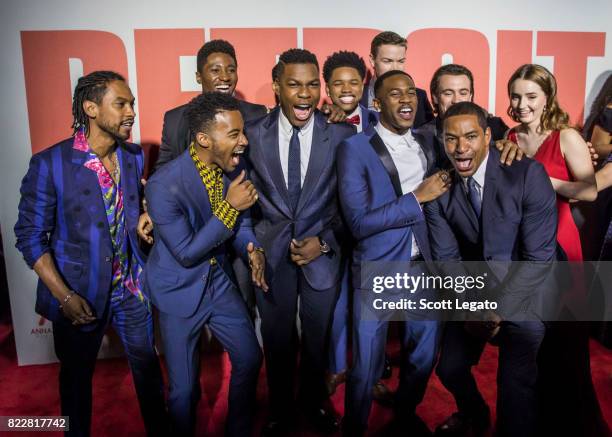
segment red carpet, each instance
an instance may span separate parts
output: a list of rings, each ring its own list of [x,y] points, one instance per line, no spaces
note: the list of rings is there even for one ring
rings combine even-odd
[[[17,367],[14,343],[10,326],[0,324],[0,386],[2,390],[0,401],[0,416],[13,415],[59,415],[59,398],[57,384],[58,364],[35,366]],[[133,436],[144,435],[132,382],[125,359],[99,360],[94,379],[93,426],[93,436]],[[222,436],[226,407],[229,370],[228,356],[222,352],[202,356],[202,376],[203,397],[199,406],[197,435]],[[612,424],[612,352],[593,341],[591,345],[592,374],[606,420]],[[418,413],[432,429],[455,410],[455,406],[451,396],[434,376],[430,381],[424,402],[418,407]],[[475,373],[482,393],[495,413],[495,377],[497,364],[497,349],[488,346]],[[390,410],[375,404],[370,417],[370,435],[385,435],[385,427],[392,417]],[[257,428],[261,427],[266,419],[266,400],[265,377],[263,370],[259,382],[257,398]],[[333,400],[337,410],[342,414],[343,385],[334,396]],[[394,367],[394,376],[388,382],[393,389],[397,384],[397,369]],[[397,347],[391,347],[390,352],[392,359],[398,355]],[[21,432],[7,435],[24,436],[41,434]],[[308,436],[315,434],[304,432],[297,435]],[[49,436],[61,435],[58,433],[44,433]]]

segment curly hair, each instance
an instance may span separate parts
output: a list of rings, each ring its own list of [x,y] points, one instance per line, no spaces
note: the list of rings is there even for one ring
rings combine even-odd
[[[225,111],[230,111],[239,110],[238,100],[234,97],[220,92],[205,92],[195,97],[188,103],[185,114],[188,122],[189,128],[193,138],[197,132],[203,132],[208,131],[214,120],[217,113]]]
[[[570,127],[569,122],[569,115],[559,105],[557,98],[557,85],[556,80],[553,74],[543,66],[536,64],[524,64],[516,70],[510,78],[507,85],[508,95],[511,100],[511,89],[512,85],[515,81],[520,79],[532,81],[540,86],[546,97],[546,105],[541,117],[538,131],[543,132],[551,130],[558,130]],[[506,113],[515,121],[519,122],[519,118],[515,115],[510,104]]]
[[[276,80],[278,81],[284,73],[285,66],[288,64],[312,64],[316,66],[317,70],[319,70],[319,64],[315,55],[308,50],[296,48],[292,48],[284,52],[279,56],[279,60],[276,67],[272,71],[273,75],[276,74]]]
[[[612,101],[612,74],[610,74],[593,102],[588,116],[584,126],[583,133],[585,139],[590,140],[594,127],[597,123],[597,121],[604,110]]]
[[[343,67],[347,67],[354,68],[359,74],[362,80],[364,80],[366,73],[366,68],[364,60],[355,52],[347,51],[340,51],[334,53],[327,58],[323,66],[323,76],[326,83],[328,83],[335,69]]]
[[[197,71],[201,73],[203,68],[207,61],[208,56],[214,53],[223,53],[229,55],[237,66],[237,61],[234,47],[228,41],[220,39],[216,39],[207,42],[200,48],[197,54]]]

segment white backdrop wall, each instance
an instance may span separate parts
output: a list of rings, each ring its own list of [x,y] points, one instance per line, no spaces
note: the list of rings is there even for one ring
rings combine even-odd
[[[409,43],[407,69],[415,78],[418,86],[428,89],[430,76],[438,65],[450,62],[464,63],[474,71],[476,80],[476,101],[498,115],[503,115],[507,106],[506,81],[511,72],[522,63],[533,62],[546,66],[558,76],[561,102],[570,112],[573,121],[580,124],[604,78],[612,68],[610,25],[612,3],[608,0],[582,2],[563,0],[467,1],[439,0],[434,2],[396,1],[365,1],[339,2],[312,0],[307,2],[279,1],[256,2],[241,0],[222,2],[187,0],[82,1],[72,0],[16,0],[1,2],[0,31],[2,94],[0,126],[3,136],[0,152],[0,216],[19,365],[53,362],[51,324],[34,313],[36,275],[29,270],[14,246],[20,183],[32,154],[69,135],[71,90],[79,75],[101,68],[113,69],[125,74],[137,100],[138,114],[132,140],[143,144],[147,150],[159,142],[163,111],[188,100],[198,89],[194,76],[196,51],[206,39],[226,38],[236,46],[239,64],[239,93],[248,100],[271,105],[270,72],[278,54],[290,47],[304,47],[317,53],[321,65],[327,55],[344,47],[367,57],[371,37],[380,30],[392,30],[406,36]]]

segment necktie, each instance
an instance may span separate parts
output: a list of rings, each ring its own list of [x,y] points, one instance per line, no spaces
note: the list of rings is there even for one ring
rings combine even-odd
[[[359,125],[360,123],[360,115],[358,114],[351,117],[349,117],[344,121],[347,123],[354,125]]]
[[[477,187],[477,183],[472,177],[468,177],[467,180],[468,191],[467,196],[468,194],[468,199],[477,217],[480,217],[481,211],[481,203],[482,203]]]
[[[301,171],[300,148],[300,144],[298,135],[299,129],[294,127],[290,141],[288,159],[288,189],[291,206],[294,210],[296,209],[299,199],[301,191]]]

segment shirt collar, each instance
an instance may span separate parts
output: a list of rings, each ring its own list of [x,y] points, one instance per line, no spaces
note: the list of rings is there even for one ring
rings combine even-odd
[[[410,129],[402,135],[397,134],[384,127],[382,123],[378,122],[374,127],[376,131],[383,141],[387,147],[394,151],[403,144],[408,147],[412,147],[415,141]]]
[[[356,115],[359,115],[361,120],[362,116],[362,114],[360,105],[358,104],[356,108],[355,108],[353,112],[347,115],[347,118],[350,118]]]
[[[279,124],[282,130],[290,137],[291,137],[293,131],[293,127],[288,119],[283,112],[281,107],[279,111],[280,114],[279,119]],[[313,114],[310,117],[306,124],[299,129],[299,136],[305,136],[313,127],[315,115],[313,110]]]
[[[486,172],[486,168],[489,154],[487,149],[487,153],[483,160],[478,168],[472,176],[472,177],[481,189],[485,188],[484,187]],[[467,187],[467,178],[462,178],[464,182]]]

